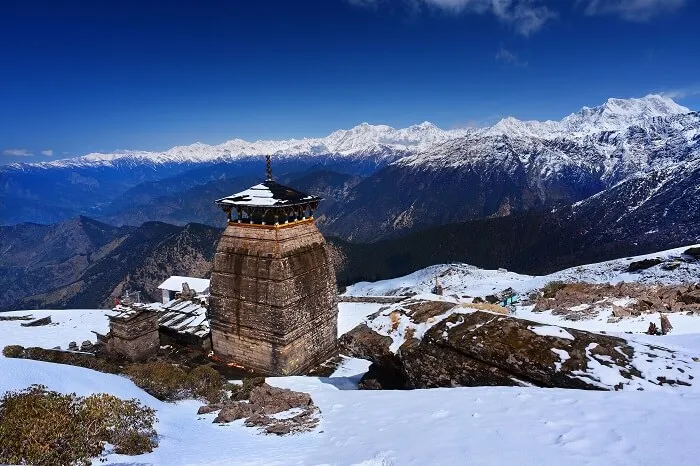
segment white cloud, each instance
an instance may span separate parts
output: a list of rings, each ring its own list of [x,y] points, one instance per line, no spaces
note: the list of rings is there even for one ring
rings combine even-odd
[[[544,0],[403,0],[403,4],[413,11],[423,8],[435,8],[453,14],[492,14],[500,21],[511,26],[514,30],[523,35],[528,36],[540,29],[549,21],[557,17],[556,13],[544,5]],[[390,0],[347,0],[354,5],[367,8],[376,8],[379,4],[389,3]]]
[[[33,153],[25,149],[6,149],[2,151],[3,155],[20,157],[31,156],[33,155]]]
[[[649,21],[652,17],[662,14],[676,11],[686,4],[688,0],[578,0],[578,2],[585,5],[585,14],[590,15],[616,15],[627,21],[640,22]]]
[[[51,157],[52,156],[54,155],[54,151],[50,149],[46,149],[48,150],[42,150],[41,153],[42,155]]]
[[[673,99],[683,99],[688,97],[700,95],[700,85],[695,87],[691,87],[676,89],[666,91],[659,93],[663,96]]]
[[[520,59],[516,54],[508,50],[501,46],[495,57],[496,61],[503,62],[503,63],[517,67],[526,67],[528,64],[528,62]]]

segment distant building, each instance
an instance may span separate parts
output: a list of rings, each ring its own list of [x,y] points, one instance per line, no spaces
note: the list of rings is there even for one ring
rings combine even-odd
[[[229,221],[218,245],[214,260],[209,311],[213,350],[217,357],[265,375],[303,374],[335,353],[337,340],[337,293],[336,280],[323,237],[314,223],[313,213],[321,199],[282,185],[273,180],[268,156],[267,180],[244,191],[216,201],[228,215]]]
[[[162,303],[165,304],[171,301],[175,298],[175,295],[183,290],[183,284],[187,283],[190,289],[194,291],[198,294],[203,294],[207,295],[209,292],[210,280],[208,279],[178,276],[172,276],[157,287],[162,290]]]

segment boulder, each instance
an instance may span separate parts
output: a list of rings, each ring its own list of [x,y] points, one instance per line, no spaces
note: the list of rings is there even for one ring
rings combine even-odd
[[[375,374],[384,370],[390,373],[400,371],[403,381],[402,388],[421,388],[467,386],[519,385],[600,390],[641,389],[660,384],[679,385],[691,383],[693,368],[687,359],[669,350],[633,342],[617,337],[555,326],[550,326],[522,319],[487,312],[456,308],[439,319],[424,333],[422,339],[406,338],[394,355],[389,348],[394,339],[378,333],[366,324],[353,330],[340,341],[356,343],[360,340],[374,344],[343,346],[344,352],[373,362]],[[353,353],[352,348],[361,348],[361,353]]]
[[[665,335],[669,333],[673,328],[668,317],[664,314],[660,314],[660,323],[661,331],[662,335]]]
[[[218,404],[211,404],[207,405],[204,405],[199,408],[197,414],[200,415],[211,413],[216,411],[222,409],[222,405]]]
[[[228,423],[240,419],[246,418],[250,416],[260,408],[244,402],[228,402],[223,407],[213,422],[216,423]]]
[[[700,304],[700,289],[696,289],[692,290],[689,290],[679,294],[678,301],[687,304]]]
[[[363,377],[360,383],[361,388],[372,389],[394,389],[403,388],[405,383],[399,358],[389,349],[393,341],[391,337],[378,334],[364,323],[355,327],[352,331],[345,334],[339,339],[339,345],[346,353],[358,358],[369,360],[374,363]]]
[[[612,315],[615,317],[626,317],[631,316],[631,311],[628,309],[620,306],[614,305],[612,307]]]
[[[521,385],[511,375],[493,366],[465,356],[458,352],[442,347],[430,344],[424,344],[419,340],[414,338],[407,341],[398,349],[403,365],[405,384],[404,389],[467,386],[512,386]],[[364,388],[361,384],[360,388]]]
[[[273,387],[267,384],[262,384],[253,389],[250,396],[250,405],[255,405],[259,407],[260,411],[266,414],[276,414],[294,408],[304,408],[313,404],[309,393],[298,392],[287,389]]]
[[[628,266],[628,272],[635,272],[647,269],[659,264],[663,262],[660,258],[651,258],[649,259],[645,259],[643,260],[630,262]]]
[[[691,257],[697,260],[700,260],[700,247],[693,247],[684,251],[683,254]]]

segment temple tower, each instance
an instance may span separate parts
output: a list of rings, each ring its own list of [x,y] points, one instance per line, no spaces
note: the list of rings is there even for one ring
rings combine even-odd
[[[335,352],[337,340],[337,290],[334,270],[330,262],[323,236],[314,224],[313,214],[321,199],[279,184],[273,180],[268,156],[266,181],[244,191],[215,201],[228,215],[228,224],[217,247],[210,287],[210,317],[213,352],[221,359],[265,375],[283,375],[302,374],[325,360]]]

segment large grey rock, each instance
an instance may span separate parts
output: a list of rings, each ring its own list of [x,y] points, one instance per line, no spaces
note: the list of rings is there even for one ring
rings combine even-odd
[[[601,390],[644,389],[654,385],[690,385],[698,366],[689,356],[659,347],[638,343],[613,336],[554,326],[548,326],[535,322],[488,312],[464,310],[444,317],[429,328],[421,339],[407,338],[394,355],[390,349],[393,339],[378,333],[367,325],[360,325],[340,339],[345,353],[373,361],[374,374],[384,371],[393,374],[398,370],[403,380],[402,388],[420,388],[466,386],[518,385]]]

